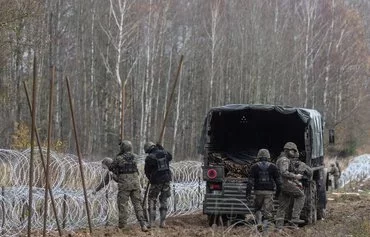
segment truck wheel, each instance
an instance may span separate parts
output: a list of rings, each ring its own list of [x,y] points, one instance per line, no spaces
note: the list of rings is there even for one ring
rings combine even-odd
[[[309,201],[308,206],[309,204],[308,219],[307,217],[308,224],[313,224],[316,222],[317,218],[317,191],[316,182],[314,181],[315,182],[310,182],[310,192]]]
[[[318,196],[317,215],[317,220],[321,220],[325,218],[326,202],[327,202],[326,198],[327,182],[327,170],[325,167],[321,172],[322,178],[321,183],[318,189]]]

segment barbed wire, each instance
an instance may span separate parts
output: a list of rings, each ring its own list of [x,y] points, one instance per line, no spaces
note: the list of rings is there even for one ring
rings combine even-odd
[[[5,236],[17,236],[27,228],[27,220],[29,213],[28,199],[29,195],[29,164],[30,150],[21,151],[0,149],[0,170],[2,174],[0,178],[1,191],[0,200],[1,205],[0,220],[0,235]],[[57,216],[62,228],[69,231],[85,228],[88,223],[77,156],[70,154],[61,154],[50,151],[50,186],[52,190],[57,212]],[[173,174],[172,194],[168,201],[168,216],[174,216],[190,214],[201,209],[204,193],[204,183],[201,179],[202,171],[202,163],[195,161],[182,161],[171,163],[170,167]],[[118,188],[116,182],[111,182],[96,194],[94,190],[104,178],[107,171],[102,168],[100,162],[83,162],[82,166],[84,170],[85,182],[88,195],[88,202],[90,209],[92,225],[96,227],[106,225],[114,225],[118,222],[117,193]],[[44,171],[39,152],[34,153],[34,169],[32,187],[33,198],[32,207],[32,229],[42,229],[44,217],[45,183]],[[47,231],[53,231],[57,228],[51,203],[50,196],[47,203]],[[148,182],[144,174],[144,155],[138,158],[138,165],[142,194]],[[130,202],[128,223],[135,223],[136,219],[133,208]],[[46,159],[46,150],[42,150],[45,161]]]
[[[342,187],[347,184],[354,181],[362,181],[370,178],[370,156],[369,154],[366,154],[356,157],[349,163],[348,167],[343,171],[339,180],[340,187]]]

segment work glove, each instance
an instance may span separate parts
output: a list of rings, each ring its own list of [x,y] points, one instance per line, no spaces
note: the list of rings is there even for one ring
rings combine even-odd
[[[164,150],[164,148],[161,144],[157,143],[156,145],[158,149],[163,150]]]

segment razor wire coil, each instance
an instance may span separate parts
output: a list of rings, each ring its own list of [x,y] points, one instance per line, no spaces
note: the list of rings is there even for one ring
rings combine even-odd
[[[0,149],[0,168],[1,172],[0,181],[2,188],[0,199],[0,235],[5,236],[16,236],[23,232],[27,229],[29,210],[28,202],[29,194],[29,164],[30,150],[21,151]],[[69,231],[85,228],[88,224],[85,201],[83,193],[78,160],[76,156],[69,154],[60,154],[50,151],[49,182],[53,194],[59,222],[62,228]],[[172,162],[170,166],[173,176],[172,188],[174,193],[168,200],[168,216],[175,216],[189,214],[201,210],[204,193],[204,183],[200,179],[202,172],[202,162],[192,161]],[[100,162],[82,162],[84,174],[92,225],[96,227],[109,224],[114,225],[118,222],[117,194],[118,188],[116,183],[111,181],[98,192],[94,192],[95,188],[104,178],[107,171],[103,169]],[[34,156],[34,163],[32,189],[33,196],[31,221],[33,230],[43,229],[45,206],[45,174],[40,155],[35,151]],[[47,231],[55,231],[57,227],[51,201],[48,194],[47,209],[47,218],[46,223]],[[143,195],[147,180],[144,174],[144,156],[138,158],[138,165],[141,186]],[[136,218],[130,201],[128,223],[136,223]],[[46,164],[46,150],[43,150],[43,156]]]

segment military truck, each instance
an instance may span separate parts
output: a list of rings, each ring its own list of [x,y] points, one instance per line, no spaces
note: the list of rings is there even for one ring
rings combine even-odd
[[[203,179],[206,183],[206,190],[203,202],[203,213],[208,216],[209,225],[218,224],[225,224],[239,218],[244,219],[246,215],[253,213],[253,190],[251,195],[246,195],[247,191],[252,189],[248,177],[249,168],[255,162],[258,149],[267,148],[270,152],[272,162],[275,162],[281,153],[286,142],[293,142],[297,145],[301,160],[313,169],[313,175],[305,188],[306,199],[304,208],[301,214],[301,219],[305,220],[307,224],[311,224],[324,217],[326,202],[326,175],[324,170],[323,127],[322,117],[318,111],[311,109],[287,107],[275,105],[243,104],[232,104],[210,109],[205,119],[202,133],[200,150],[203,160]]]

